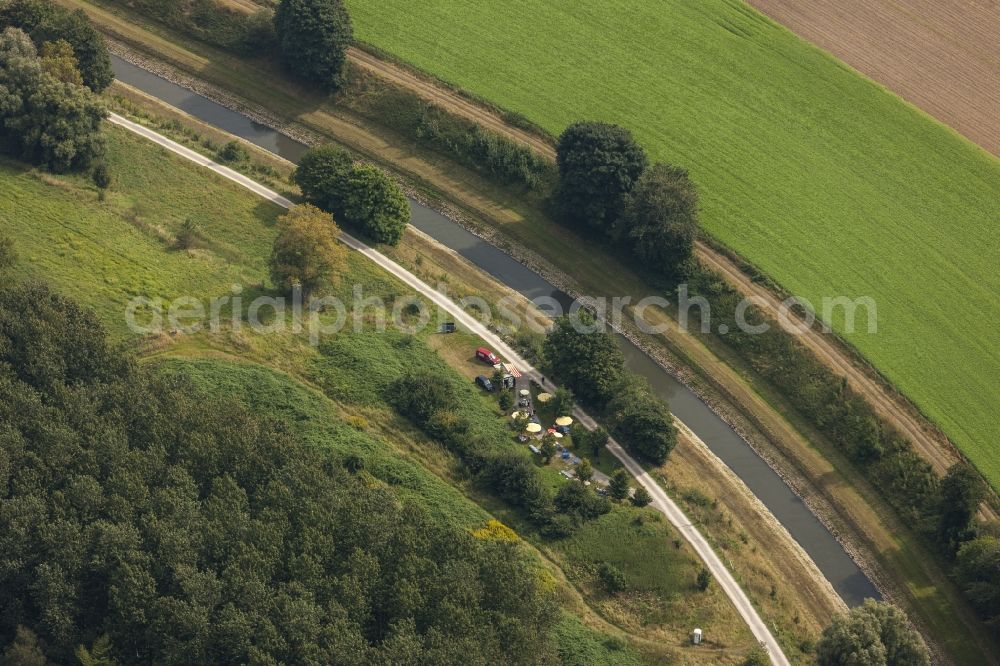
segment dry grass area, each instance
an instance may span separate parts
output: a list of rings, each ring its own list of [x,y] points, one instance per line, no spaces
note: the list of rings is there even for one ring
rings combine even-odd
[[[812,0],[747,0],[750,4],[805,39],[814,43],[885,86],[994,154],[1000,156],[1000,16],[1000,3],[992,1],[880,0],[842,0],[823,2]]]

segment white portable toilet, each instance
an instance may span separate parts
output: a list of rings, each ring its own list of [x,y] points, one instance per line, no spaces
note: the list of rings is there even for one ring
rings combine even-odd
[[[695,628],[692,635],[692,641],[694,645],[701,645],[703,636],[701,628]]]

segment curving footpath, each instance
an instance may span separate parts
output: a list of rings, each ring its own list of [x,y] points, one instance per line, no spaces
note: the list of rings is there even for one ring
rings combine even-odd
[[[774,666],[791,666],[780,646],[746,595],[704,537],[656,482],[613,438],[606,447],[653,497],[652,506],[665,515],[674,527],[686,538],[749,627],[754,636],[767,651]],[[384,255],[348,234],[342,232],[339,239],[347,246],[363,255],[448,313],[471,332],[477,335],[519,369],[523,375],[540,384],[542,375],[498,336],[448,298]],[[291,208],[296,204],[288,199],[241,174],[219,164],[149,129],[116,114],[110,114],[110,121],[186,159],[202,166],[283,208]],[[597,427],[596,422],[578,407],[573,414],[582,425],[591,430]],[[675,418],[678,426],[688,437],[697,438],[685,425]]]

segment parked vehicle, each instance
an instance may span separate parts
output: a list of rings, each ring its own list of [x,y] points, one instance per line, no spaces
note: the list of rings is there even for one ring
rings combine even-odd
[[[478,385],[485,390],[491,393],[494,389],[493,383],[490,380],[490,379],[483,375],[479,375],[475,380]]]
[[[485,362],[492,366],[500,365],[500,360],[490,349],[480,347],[476,351],[476,358],[481,361]]]

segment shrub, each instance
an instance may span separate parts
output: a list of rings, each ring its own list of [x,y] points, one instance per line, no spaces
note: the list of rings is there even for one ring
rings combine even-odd
[[[642,508],[648,505],[652,502],[653,498],[647,489],[640,485],[636,489],[631,499],[633,505],[638,508]]]
[[[17,262],[18,258],[13,239],[4,234],[0,233],[0,273],[12,268]]]
[[[201,235],[201,229],[199,224],[191,218],[187,218],[182,224],[179,229],[175,239],[175,246],[179,249],[190,249]]]
[[[712,574],[707,568],[703,568],[698,572],[696,583],[699,590],[703,592],[707,590],[712,580]]]
[[[556,509],[561,513],[572,516],[579,522],[591,520],[609,512],[612,507],[610,501],[603,497],[599,496],[581,483],[565,483],[556,494],[554,501]]]

